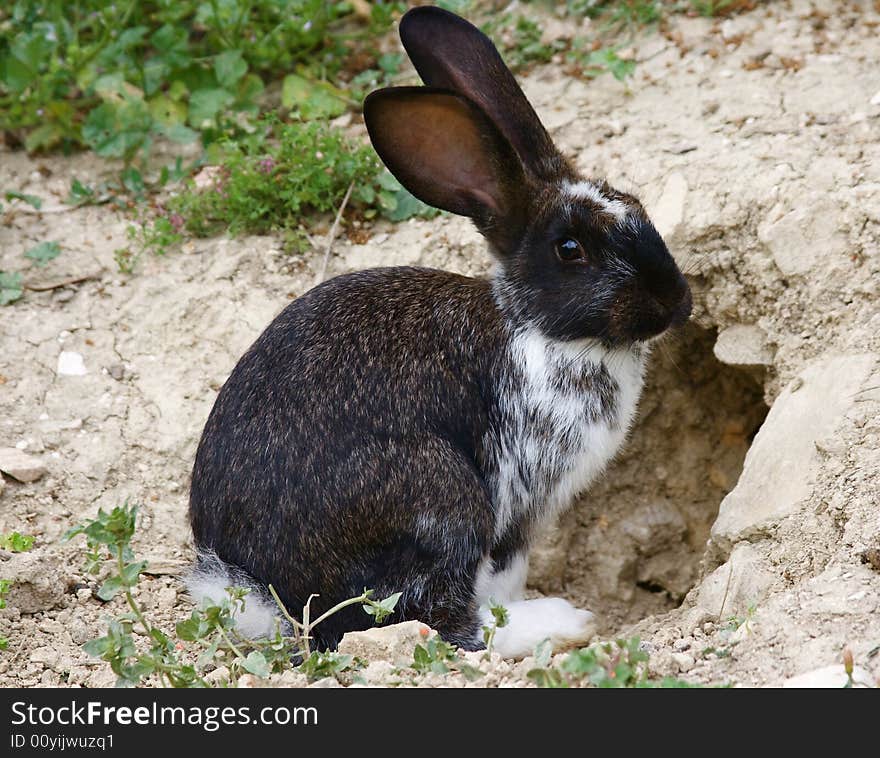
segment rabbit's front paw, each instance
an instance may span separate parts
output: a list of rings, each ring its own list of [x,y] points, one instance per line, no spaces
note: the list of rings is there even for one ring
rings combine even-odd
[[[570,602],[560,598],[541,598],[532,600],[518,601],[507,604],[509,620],[507,625],[497,630],[493,647],[502,657],[518,659],[532,654],[536,646],[548,638],[555,651],[589,642],[595,634],[594,616],[591,612],[575,608]],[[489,612],[482,611],[488,623]]]

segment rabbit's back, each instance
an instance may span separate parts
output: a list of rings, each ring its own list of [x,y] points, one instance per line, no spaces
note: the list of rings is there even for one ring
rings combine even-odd
[[[490,420],[488,389],[506,333],[487,282],[429,269],[398,268],[366,271],[335,278],[290,304],[270,325],[238,363],[216,400],[196,455],[191,492],[190,515],[197,546],[248,572],[254,579],[286,589],[281,596],[295,608],[314,590],[358,594],[396,561],[418,574],[412,539],[437,540],[437,531],[455,531],[457,521],[473,520],[461,528],[491,534],[493,518],[487,497],[485,513],[437,512],[450,499],[436,500],[433,493],[458,486],[453,468],[463,466],[464,487],[481,486],[475,463]]]

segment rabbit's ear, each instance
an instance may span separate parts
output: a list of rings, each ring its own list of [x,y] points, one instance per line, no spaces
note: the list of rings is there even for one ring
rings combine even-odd
[[[518,157],[506,139],[480,109],[457,94],[425,87],[395,87],[375,91],[365,99],[364,117],[371,140],[378,154],[395,177],[415,196],[430,205],[473,218],[481,227],[501,219],[518,219],[526,193],[524,174]]]
[[[479,106],[491,119],[517,152],[525,168],[536,178],[552,180],[567,172],[568,166],[490,39],[472,24],[456,15],[437,7],[421,6],[412,9],[401,19],[399,30],[402,42],[418,73],[427,86],[447,89],[460,94]]]

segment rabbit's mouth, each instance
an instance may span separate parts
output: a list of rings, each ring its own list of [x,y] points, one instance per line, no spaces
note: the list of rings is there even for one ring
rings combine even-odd
[[[672,329],[680,328],[686,324],[692,314],[692,296],[689,288],[686,283],[671,303],[667,298],[662,299],[641,292],[629,297],[619,297],[610,314],[610,335],[616,343],[648,343],[662,336]]]

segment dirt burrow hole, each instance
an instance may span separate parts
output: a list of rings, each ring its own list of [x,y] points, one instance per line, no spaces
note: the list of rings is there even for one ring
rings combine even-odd
[[[693,324],[654,350],[636,422],[623,452],[547,539],[533,551],[529,585],[547,594],[561,595],[596,614],[600,633],[611,634],[622,626],[677,607],[699,579],[708,537],[722,499],[737,483],[749,445],[769,410],[763,399],[762,372],[723,365],[713,355],[716,333]]]

